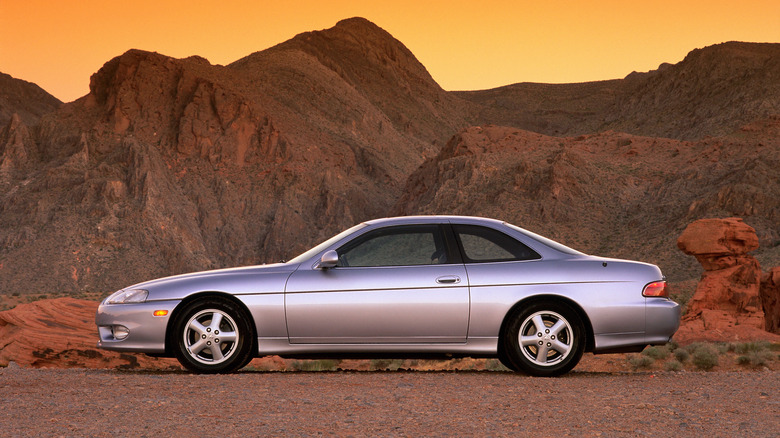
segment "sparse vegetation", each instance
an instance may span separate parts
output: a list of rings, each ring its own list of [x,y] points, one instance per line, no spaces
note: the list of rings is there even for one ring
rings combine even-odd
[[[293,361],[289,369],[292,371],[337,371],[340,360],[323,359],[321,360],[300,360]]]
[[[753,342],[749,342],[736,344],[731,344],[733,347],[733,351],[739,354],[746,354],[752,352],[757,352],[764,351],[768,350],[771,344],[767,341],[757,341]]]
[[[718,365],[719,361],[719,351],[715,347],[706,344],[702,344],[692,353],[692,363],[699,369],[707,371]]]
[[[708,371],[722,364],[737,364],[744,367],[754,368],[769,367],[774,370],[772,363],[779,360],[780,343],[773,343],[765,341],[755,341],[740,343],[712,343],[698,342],[683,346],[671,342],[662,346],[649,346],[639,354],[628,354],[626,359],[634,371],[652,369],[670,371],[681,371],[687,368]]]
[[[664,368],[667,371],[680,371],[683,367],[682,363],[676,360],[672,360],[665,363]]]
[[[670,349],[665,345],[663,346],[652,346],[648,347],[644,350],[643,350],[642,354],[655,360],[661,360],[666,359],[670,354]]]
[[[391,371],[396,371],[403,366],[404,362],[403,360],[395,359],[372,359],[371,362],[371,370],[375,370],[380,371],[384,370]]]
[[[757,341],[753,342],[749,342],[736,344],[731,344],[732,351],[740,355],[735,359],[739,365],[755,367],[761,367],[765,366],[770,362],[776,359],[776,354],[772,351],[774,347],[780,344],[772,344],[766,341]]]
[[[645,355],[641,354],[633,354],[628,357],[629,363],[634,370],[645,369],[651,367],[655,363],[655,359]]]
[[[690,356],[690,354],[687,350],[682,348],[679,348],[674,350],[674,354],[675,360],[681,363],[684,363],[689,360]]]
[[[751,351],[745,354],[737,357],[737,363],[741,365],[748,365],[754,367],[759,367],[766,366],[767,364],[775,359],[775,354],[767,350],[760,351]]]
[[[492,371],[511,371],[506,367],[497,359],[487,359],[485,363],[485,370]]]

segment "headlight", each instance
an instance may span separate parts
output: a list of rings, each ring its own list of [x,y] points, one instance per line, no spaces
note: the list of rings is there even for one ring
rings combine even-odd
[[[116,292],[108,297],[105,301],[106,304],[117,304],[140,303],[145,301],[148,295],[148,291],[141,289],[131,289],[127,290],[121,290]]]

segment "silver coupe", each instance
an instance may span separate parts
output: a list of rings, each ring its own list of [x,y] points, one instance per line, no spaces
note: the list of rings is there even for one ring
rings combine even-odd
[[[586,351],[597,353],[639,351],[648,345],[667,343],[679,326],[680,305],[669,299],[665,279],[657,265],[587,255],[506,222],[485,218],[450,216],[418,216],[374,220],[356,225],[285,263],[200,272],[152,280],[117,291],[101,303],[96,315],[100,348],[176,357],[187,370],[204,373],[224,373],[239,370],[254,357],[269,355],[304,358],[337,357],[497,357],[507,368],[538,376],[556,376],[570,371]]]

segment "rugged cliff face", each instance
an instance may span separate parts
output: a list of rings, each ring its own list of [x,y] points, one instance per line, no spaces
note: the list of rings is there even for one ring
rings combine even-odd
[[[56,102],[27,120],[22,104],[16,104],[0,130],[0,293],[38,294],[50,292],[110,291],[148,278],[210,268],[284,260],[356,222],[389,214],[456,213],[499,217],[561,240],[584,251],[658,263],[674,280],[697,277],[696,263],[674,249],[674,239],[691,220],[713,216],[739,216],[755,228],[762,243],[755,256],[766,266],[780,266],[779,143],[777,111],[776,45],[728,44],[697,50],[680,64],[614,81],[563,85],[520,84],[484,92],[458,93],[443,91],[409,50],[378,26],[360,18],[345,20],[328,30],[307,33],[223,67],[199,58],[176,59],[134,49],[111,60],[92,76],[89,95],[60,107]],[[657,136],[692,138],[720,135],[691,142],[603,131],[610,127]],[[578,134],[573,137],[553,137],[539,133]]]

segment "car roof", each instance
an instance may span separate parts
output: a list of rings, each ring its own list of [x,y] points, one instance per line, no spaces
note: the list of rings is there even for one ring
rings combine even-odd
[[[470,216],[448,215],[418,215],[414,216],[404,216],[375,219],[363,222],[368,225],[383,225],[412,223],[416,224],[423,223],[444,223],[448,222],[459,223],[484,223],[501,224],[505,221],[487,218]]]

